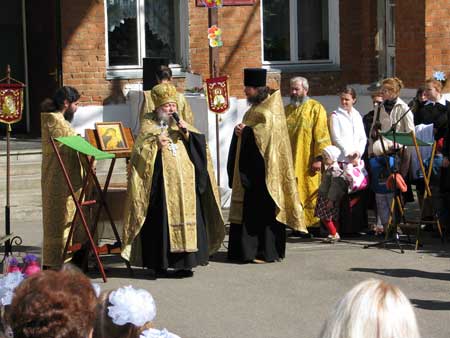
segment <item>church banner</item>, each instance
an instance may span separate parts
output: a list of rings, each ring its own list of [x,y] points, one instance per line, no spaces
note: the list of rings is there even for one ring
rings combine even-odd
[[[0,123],[12,124],[20,121],[22,117],[23,105],[23,84],[14,84],[0,83]]]
[[[229,107],[229,95],[228,80],[228,76],[224,76],[222,77],[213,78],[209,79],[206,79],[206,93],[208,104],[209,110],[215,113],[224,113]]]
[[[229,6],[250,5],[254,5],[256,2],[256,0],[196,0],[196,6],[199,7],[206,7],[211,8],[225,6]]]

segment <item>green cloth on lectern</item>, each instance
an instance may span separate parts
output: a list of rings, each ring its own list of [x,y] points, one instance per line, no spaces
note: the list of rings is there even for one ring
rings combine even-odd
[[[411,133],[409,132],[396,132],[395,137],[395,142],[398,144],[408,146],[414,146],[413,137]],[[392,131],[388,131],[381,134],[383,136],[388,139],[392,141],[394,141],[394,136]],[[434,142],[426,142],[416,138],[416,139],[418,146],[432,146]]]
[[[55,139],[59,142],[62,143],[72,149],[81,153],[85,155],[94,157],[96,160],[100,160],[109,159],[115,158],[115,154],[102,151],[92,145],[80,136],[68,136],[66,137],[59,137]]]

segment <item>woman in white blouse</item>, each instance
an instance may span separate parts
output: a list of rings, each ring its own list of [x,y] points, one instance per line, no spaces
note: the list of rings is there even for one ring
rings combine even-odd
[[[356,94],[353,88],[347,87],[340,95],[340,107],[331,113],[330,118],[330,131],[332,143],[341,150],[341,154],[337,162],[355,163],[359,163],[359,160],[364,152],[367,140],[361,115],[353,106],[356,101]]]

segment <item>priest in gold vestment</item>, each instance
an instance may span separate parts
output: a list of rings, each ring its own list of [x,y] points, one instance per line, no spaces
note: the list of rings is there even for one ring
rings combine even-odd
[[[300,77],[296,77],[291,79],[290,87],[291,101],[285,108],[286,117],[289,135],[291,143],[295,173],[300,201],[304,210],[306,227],[312,227],[319,226],[319,219],[313,215],[317,201],[318,189],[321,181],[322,151],[326,146],[331,145],[331,141],[328,129],[326,112],[323,106],[317,101],[308,97],[309,84],[306,78]]]
[[[177,92],[176,94],[177,112],[182,119],[190,125],[194,125],[194,118],[193,113],[190,106],[185,97],[182,93]],[[155,105],[152,98],[151,90],[146,90],[148,91],[144,91],[144,100],[141,108],[140,117],[140,121],[142,125],[144,119],[149,118],[151,119],[153,113],[155,109]],[[172,79],[172,73],[170,68],[166,66],[161,65],[157,70],[155,75],[159,83],[171,83]]]
[[[75,214],[76,208],[66,183],[59,163],[50,142],[50,138],[76,135],[75,131],[70,124],[77,109],[80,96],[75,88],[66,86],[59,89],[52,99],[47,99],[42,103],[41,124],[42,150],[42,167],[41,174],[42,196],[43,232],[43,266],[49,268],[59,268],[63,263],[62,258],[70,227]],[[59,144],[61,157],[64,162],[75,191],[79,195],[82,184],[81,168],[77,153]],[[79,231],[83,231],[80,226],[73,240],[77,240]]]
[[[228,259],[244,262],[272,262],[281,260],[285,257],[286,239],[286,225],[297,231],[307,232],[304,222],[302,208],[299,202],[293,167],[291,148],[286,123],[282,100],[279,90],[272,93],[266,85],[266,70],[257,68],[246,68],[244,72],[245,93],[251,106],[245,114],[242,122],[236,126],[231,143],[228,161],[228,172],[232,194],[229,218],[231,224],[230,228],[228,254]]]
[[[199,265],[207,265],[209,256],[219,249],[225,234],[225,228],[221,213],[218,191],[212,165],[204,136],[181,119],[176,123],[173,117],[177,107],[176,90],[171,84],[163,83],[154,87],[151,93],[156,109],[149,118],[143,120],[142,126],[131,155],[128,185],[128,193],[125,212],[122,256],[133,264],[146,267],[152,270],[157,277],[163,274],[178,277],[187,277],[192,275],[192,268]]]

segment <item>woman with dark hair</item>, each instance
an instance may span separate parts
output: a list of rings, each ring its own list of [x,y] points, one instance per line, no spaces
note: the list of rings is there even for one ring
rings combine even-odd
[[[356,94],[353,88],[347,86],[340,94],[340,106],[330,114],[330,134],[332,143],[342,151],[337,161],[342,165],[351,164],[359,165],[367,143],[367,139],[361,115],[353,106],[356,101]],[[340,211],[341,227],[338,231],[342,234],[353,234],[357,233],[362,229],[368,227],[367,214],[367,210],[363,192],[356,192],[350,195],[346,194],[342,199]]]
[[[71,269],[70,270],[58,271],[47,270],[25,279],[14,291],[14,296],[8,314],[7,321],[11,328],[15,338],[88,338],[92,337],[97,299],[91,283],[88,278],[78,271]]]

